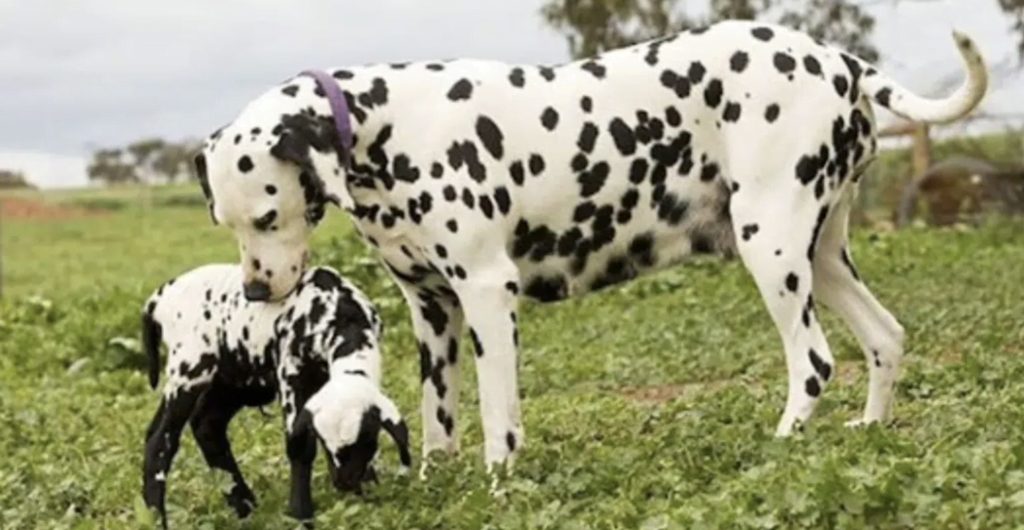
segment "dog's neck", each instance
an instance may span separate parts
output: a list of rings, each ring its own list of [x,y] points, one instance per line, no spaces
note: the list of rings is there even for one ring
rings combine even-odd
[[[376,101],[372,83],[373,76],[360,73],[340,81],[340,86],[348,107],[348,118],[352,131],[352,149],[343,157],[319,157],[316,164],[319,175],[327,182],[328,191],[336,197],[342,209],[351,210],[364,198],[389,190],[394,186],[395,178],[392,165],[394,161],[388,152],[387,144],[392,128],[394,116],[389,111],[390,106]],[[302,87],[284,99],[292,111],[314,116],[323,123],[334,122],[333,110],[328,99],[321,90],[316,90],[316,82],[311,78],[302,78],[291,82]],[[336,140],[331,142],[341,148],[336,128],[331,127],[330,132]],[[344,184],[329,181],[337,175],[344,175]],[[340,164],[342,158],[346,160],[347,167],[342,168]],[[274,94],[281,98],[287,94]]]
[[[388,111],[388,106],[365,105],[356,94],[343,90],[349,103],[351,125],[353,132],[353,146],[349,157],[347,171],[347,186],[349,204],[358,199],[361,191],[380,191],[389,190],[393,187],[395,179],[392,169],[393,160],[388,152],[387,143],[392,131],[393,117]]]

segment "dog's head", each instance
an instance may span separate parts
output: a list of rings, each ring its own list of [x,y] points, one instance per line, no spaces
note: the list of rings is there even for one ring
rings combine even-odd
[[[196,175],[206,199],[213,223],[230,227],[238,243],[244,274],[244,292],[249,301],[281,300],[296,287],[305,267],[309,235],[324,216],[327,203],[339,205],[346,195],[345,170],[349,154],[343,147],[326,99],[316,95],[314,80],[300,77],[290,82],[285,88],[267,92],[245,108],[235,121],[210,136],[194,159]]]
[[[373,463],[378,453],[378,436],[382,430],[391,436],[398,448],[402,473],[406,473],[411,465],[408,428],[394,403],[365,377],[357,375],[347,376],[334,376],[315,394],[307,402],[296,418],[293,428],[294,435],[314,432],[327,449],[337,469],[336,474],[332,478],[336,487],[342,491],[361,492],[362,483],[376,479]]]

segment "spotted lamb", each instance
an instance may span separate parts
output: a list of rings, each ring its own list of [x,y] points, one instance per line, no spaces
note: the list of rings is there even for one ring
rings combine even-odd
[[[411,465],[407,426],[393,402],[382,392],[379,344],[383,324],[368,297],[328,266],[309,269],[293,292],[280,303],[248,303],[241,290],[243,271],[236,264],[212,264],[198,267],[165,283],[147,299],[143,311],[143,342],[149,362],[149,384],[155,389],[159,378],[159,349],[161,342],[167,347],[166,379],[159,407],[148,429],[145,452],[143,496],[147,505],[156,509],[166,529],[165,482],[186,422],[209,466],[228,473],[233,481],[224,498],[239,517],[247,517],[256,505],[255,496],[243,478],[226,437],[229,422],[242,407],[263,407],[279,396],[282,405],[291,475],[290,515],[303,521],[312,519],[311,476],[318,438],[329,455],[328,464],[333,484],[338,490],[359,492],[361,482],[377,480],[373,467],[381,428],[391,435],[399,449],[403,472]]]

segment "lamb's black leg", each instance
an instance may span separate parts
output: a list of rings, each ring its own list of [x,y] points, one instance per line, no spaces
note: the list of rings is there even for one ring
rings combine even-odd
[[[291,470],[291,492],[289,506],[289,515],[303,522],[306,528],[312,528],[313,507],[311,489],[312,466],[317,453],[317,437],[312,424],[312,417],[303,407],[310,397],[321,388],[328,378],[326,364],[309,362],[303,363],[288,355],[279,364],[279,379],[282,384],[280,395],[284,414],[286,450]]]
[[[163,416],[165,415],[166,407],[166,402],[162,397],[158,407],[158,408],[147,429],[145,441],[147,441],[151,438],[161,422],[163,421]]]
[[[224,492],[225,501],[241,519],[247,517],[256,505],[255,495],[245,481],[232,452],[227,433],[229,423],[239,410],[243,409],[243,404],[239,398],[237,390],[214,384],[201,400],[190,422],[193,435],[209,467],[227,472],[231,477],[233,483],[230,489]]]
[[[317,450],[317,443],[316,436],[312,428],[294,428],[288,425],[286,437],[286,449],[290,465],[290,471],[291,493],[289,507],[289,515],[303,522],[308,529],[312,527],[313,508],[311,488],[312,465],[315,459]],[[301,411],[298,416],[300,422],[303,417],[308,417],[309,413],[301,409],[309,396],[301,395],[297,392],[296,399],[297,409]]]
[[[194,409],[198,399],[210,385],[203,384],[178,390],[169,396],[165,395],[156,415],[151,423],[145,449],[143,472],[143,499],[148,507],[157,511],[163,528],[167,528],[165,501],[167,476],[179,445],[180,435]]]

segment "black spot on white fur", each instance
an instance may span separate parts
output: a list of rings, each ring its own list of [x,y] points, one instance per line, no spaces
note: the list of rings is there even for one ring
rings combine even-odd
[[[436,345],[448,343],[464,297],[487,293],[491,309],[464,315],[476,355],[481,357],[518,341],[512,298],[522,294],[540,301],[555,301],[618,284],[701,253],[735,257],[741,244],[745,263],[761,284],[776,284],[783,297],[769,304],[773,311],[785,304],[789,329],[805,337],[784,339],[789,352],[798,341],[815,372],[789,381],[801,399],[817,398],[833,369],[822,357],[810,277],[799,276],[805,257],[814,265],[819,237],[832,233],[825,223],[848,181],[855,181],[876,151],[874,119],[856,106],[864,89],[883,107],[910,97],[900,86],[883,87],[877,72],[854,59],[780,26],[730,20],[555,67],[510,65],[491,69],[459,60],[351,69],[342,74],[358,146],[323,176],[323,153],[332,154],[331,118],[316,90],[287,89],[294,94],[272,93],[289,111],[289,126],[258,123],[279,140],[278,159],[293,162],[309,203],[318,203],[317,185],[343,175],[354,200],[353,216],[362,237],[391,257],[386,266],[418,294],[409,301],[418,320],[417,337],[427,347],[426,382],[450,398],[448,382],[433,379],[438,360],[453,364]],[[500,452],[520,450],[515,401],[491,396],[503,426],[488,433],[487,446]],[[816,100],[810,123],[789,123],[802,111],[793,95],[819,90],[840,95]],[[454,411],[441,402],[423,419],[454,433]],[[858,278],[848,255],[829,240],[824,259],[844,262],[842,278]],[[254,110],[238,130],[226,129],[240,143],[227,152],[240,154],[252,132]],[[771,209],[767,196],[793,208]],[[218,159],[218,170],[239,161]],[[506,444],[492,438],[508,433]]]
[[[370,363],[376,356],[378,314],[367,298],[332,270],[321,267],[308,271],[292,297],[273,309],[241,302],[242,270],[236,265],[206,265],[165,283],[150,296],[143,308],[143,344],[150,364],[150,386],[157,386],[160,343],[168,345],[167,374],[164,396],[147,431],[143,494],[147,506],[162,508],[170,466],[184,425],[189,422],[202,453],[221,455],[209,465],[225,471],[236,465],[226,440],[229,421],[244,407],[261,407],[281,396],[287,426],[287,451],[292,469],[292,502],[290,516],[304,519],[312,516],[309,475],[313,455],[297,449],[316,443],[309,411],[302,406],[329,381],[329,365],[339,360],[346,362],[345,374],[366,378],[371,364],[361,367],[352,355],[357,352]],[[240,474],[235,474],[224,498],[240,517],[250,514],[256,498]],[[273,321],[269,329],[258,337],[248,329],[256,313]],[[338,454],[367,452],[362,433],[352,446],[330,448]],[[348,459],[346,471],[365,469],[376,446],[364,458]],[[403,441],[398,423],[385,423],[406,456],[408,441]],[[367,431],[375,440],[380,425]],[[375,405],[362,414],[364,419],[374,411]],[[185,339],[199,334],[203,342]],[[292,367],[287,371],[278,371],[281,366]]]
[[[243,155],[243,156],[239,158],[237,165],[239,171],[243,173],[248,173],[254,168],[254,164],[251,158],[247,155]]]
[[[467,79],[463,78],[454,83],[447,94],[448,99],[455,102],[467,100],[471,97],[473,90],[473,84]]]

